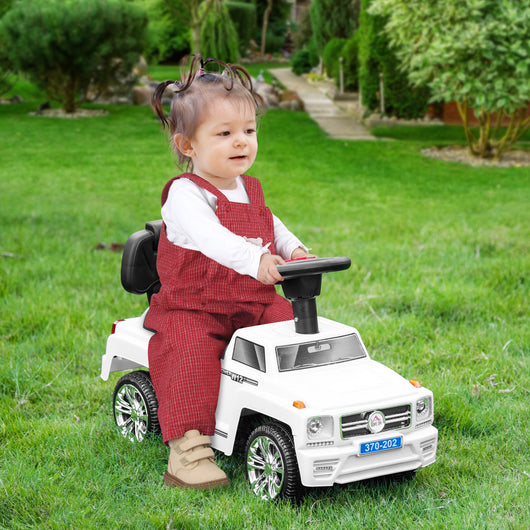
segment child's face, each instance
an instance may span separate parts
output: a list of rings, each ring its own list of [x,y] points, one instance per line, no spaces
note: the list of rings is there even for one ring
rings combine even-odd
[[[236,186],[236,177],[246,172],[254,162],[257,152],[256,113],[254,108],[246,102],[219,97],[210,102],[203,118],[193,137],[189,142],[191,149],[188,156],[192,157],[194,173],[209,181],[213,185],[221,189],[230,189]]]

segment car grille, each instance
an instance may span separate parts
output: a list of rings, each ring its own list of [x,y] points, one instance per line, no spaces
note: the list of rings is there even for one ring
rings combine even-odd
[[[389,408],[377,409],[349,415],[343,416],[341,420],[341,425],[342,437],[345,439],[361,435],[372,434],[368,427],[368,419],[371,413],[379,409],[385,415],[385,425],[382,432],[390,430],[406,428],[410,426],[411,418],[411,405],[404,405]]]

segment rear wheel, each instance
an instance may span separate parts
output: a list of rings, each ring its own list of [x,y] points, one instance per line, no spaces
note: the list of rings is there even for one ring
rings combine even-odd
[[[141,442],[149,433],[158,434],[160,430],[158,419],[158,403],[151,380],[149,372],[145,371],[133,371],[120,378],[115,387],[113,399],[113,407],[115,422],[123,436],[132,441]]]
[[[246,467],[247,477],[254,494],[264,500],[273,500],[281,497],[291,500],[297,500],[302,496],[303,492],[296,455],[291,436],[287,429],[276,423],[261,425],[254,429],[248,439],[245,452],[246,456]]]

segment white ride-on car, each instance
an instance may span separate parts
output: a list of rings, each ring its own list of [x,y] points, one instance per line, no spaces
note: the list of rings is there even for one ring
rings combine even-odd
[[[415,381],[408,381],[389,368],[371,359],[356,328],[317,316],[315,299],[320,293],[322,273],[347,269],[350,265],[349,257],[294,260],[278,268],[284,279],[282,285],[285,295],[293,304],[294,321],[290,321],[243,328],[235,332],[224,353],[215,431],[212,441],[212,448],[231,456],[236,446],[244,448],[247,477],[253,492],[266,501],[280,497],[291,499],[299,498],[306,487],[324,487],[387,475],[412,476],[416,470],[435,462],[438,432],[433,425],[433,393]],[[107,381],[111,372],[130,370],[116,384],[113,400],[114,419],[124,437],[141,442],[147,434],[159,432],[156,397],[148,370],[148,342],[153,333],[142,326],[147,310],[141,316],[115,321],[102,360],[101,377]],[[146,223],[146,228],[131,235],[125,246],[121,272],[123,287],[130,292],[150,296],[160,288],[156,265],[157,246],[162,221]]]

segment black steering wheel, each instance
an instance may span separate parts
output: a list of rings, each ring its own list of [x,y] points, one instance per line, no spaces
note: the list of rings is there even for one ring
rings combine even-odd
[[[350,258],[346,257],[307,257],[291,260],[282,265],[277,266],[278,271],[282,276],[286,280],[293,278],[313,275],[344,270],[349,268],[351,264]]]
[[[324,273],[344,270],[350,268],[351,260],[347,257],[328,257],[324,258],[308,257],[289,261],[284,265],[278,265],[277,269],[284,279],[280,284],[286,298],[292,302],[295,327],[297,333],[308,334],[318,333],[318,324],[315,298],[320,295],[322,274]]]

